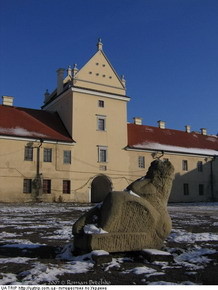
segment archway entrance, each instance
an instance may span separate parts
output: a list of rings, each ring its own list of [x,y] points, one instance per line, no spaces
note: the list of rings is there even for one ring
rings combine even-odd
[[[91,202],[94,203],[100,202],[105,198],[108,193],[112,191],[112,184],[110,180],[109,180],[107,176],[103,175],[98,175],[100,176],[95,177],[92,182],[91,185]]]

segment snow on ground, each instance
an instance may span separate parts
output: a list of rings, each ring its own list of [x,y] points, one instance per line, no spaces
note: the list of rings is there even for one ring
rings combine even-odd
[[[136,267],[132,269],[128,270],[122,273],[133,273],[137,275],[146,274],[150,274],[156,272],[157,272],[157,271],[151,268],[144,266],[142,267]],[[164,274],[163,272],[162,274]]]
[[[19,256],[14,257],[0,256],[0,285],[35,285],[41,283],[54,283],[59,281],[59,277],[66,274],[88,273],[94,269],[94,262],[91,257],[92,253],[80,256],[73,256],[72,251],[73,247],[72,238],[72,225],[77,218],[84,212],[90,208],[90,206],[81,206],[69,204],[48,204],[18,205],[0,204],[1,225],[0,228],[0,249],[9,248],[16,250],[20,253],[23,251],[33,250],[39,248],[44,245],[54,245],[62,247],[61,252],[57,253],[56,258],[50,260]],[[170,284],[174,285],[177,284],[190,285],[194,283],[189,280],[176,283],[165,279],[165,270],[186,268],[187,275],[191,277],[211,263],[211,255],[217,253],[218,230],[217,232],[218,207],[218,203],[204,203],[199,204],[177,204],[169,206],[169,210],[173,221],[173,229],[166,242],[166,251],[170,253],[174,256],[174,262],[165,262],[157,261],[137,267],[132,258],[113,258],[111,262],[106,265],[104,269],[105,273],[113,273],[113,271],[118,271],[123,275],[129,274],[136,276],[141,277],[141,284],[159,285]],[[193,232],[187,227],[202,226],[204,230],[199,232]],[[22,270],[14,272],[11,267],[16,264]],[[149,282],[150,278],[159,276],[158,282]],[[128,268],[124,268],[132,262],[132,267]],[[208,224],[208,218],[215,221]],[[173,244],[173,247],[169,247],[168,244]],[[213,231],[209,230],[213,226]],[[182,244],[187,245],[182,248]]]
[[[210,233],[211,232],[201,233],[191,233],[181,229],[173,229],[171,233],[168,238],[168,241],[180,243],[194,243],[200,241],[218,241],[218,234]]]

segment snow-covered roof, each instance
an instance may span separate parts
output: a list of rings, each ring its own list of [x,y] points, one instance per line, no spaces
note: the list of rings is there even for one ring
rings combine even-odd
[[[211,156],[218,155],[218,136],[204,135],[194,132],[188,133],[188,132],[170,129],[163,129],[156,127],[141,125],[132,124],[128,124],[128,148],[136,149],[162,151],[192,154],[207,155]]]
[[[47,140],[66,142],[74,142],[68,133],[61,120],[57,113],[40,110],[31,109],[9,106],[0,105],[0,135],[7,136],[20,137],[37,138]]]

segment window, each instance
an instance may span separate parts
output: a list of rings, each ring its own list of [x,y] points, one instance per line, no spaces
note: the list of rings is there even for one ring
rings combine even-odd
[[[63,180],[63,193],[66,194],[70,194],[71,188],[71,184],[70,180]]]
[[[186,160],[182,160],[182,167],[183,171],[188,171],[188,161]]]
[[[199,184],[199,195],[202,195],[200,196],[204,195],[204,184]]]
[[[24,160],[29,161],[33,161],[33,147],[25,146],[24,159]]]
[[[69,150],[64,150],[63,155],[63,160],[64,164],[71,164],[71,151]]]
[[[103,131],[105,131],[105,119],[103,118],[98,118],[98,130]]]
[[[199,172],[203,172],[203,162],[202,161],[198,161],[197,164],[198,173]]]
[[[103,109],[104,105],[104,101],[102,100],[98,100],[98,107],[102,107]]]
[[[104,131],[106,130],[106,116],[98,115],[97,116],[97,130]]]
[[[141,168],[145,168],[145,157],[143,156],[139,156],[138,159],[138,167]]]
[[[24,179],[23,182],[23,193],[31,193],[32,191],[32,180],[30,179]]]
[[[44,179],[43,182],[43,193],[45,193],[50,194],[51,192],[51,180],[47,179]]]
[[[183,184],[184,195],[189,195],[189,184],[185,183],[186,184]]]
[[[98,162],[107,162],[107,147],[101,146],[99,146],[98,149]]]
[[[52,162],[52,149],[50,148],[44,148],[44,162]]]

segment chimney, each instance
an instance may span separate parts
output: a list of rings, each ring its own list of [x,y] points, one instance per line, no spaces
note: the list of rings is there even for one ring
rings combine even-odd
[[[165,121],[163,121],[159,120],[158,123],[158,127],[162,129],[165,129]]]
[[[7,106],[13,106],[13,103],[14,97],[10,96],[2,96],[2,105]]]
[[[191,126],[190,125],[186,125],[185,128],[185,132],[190,133],[191,131]]]
[[[46,92],[44,94],[44,103],[47,103],[48,99],[49,101],[50,93],[48,91],[48,89],[46,89]]]
[[[63,90],[63,86],[64,74],[65,70],[64,68],[60,68],[56,71],[57,73],[57,95],[59,95]]]
[[[207,135],[207,130],[208,129],[204,128],[199,129],[201,130],[201,134],[203,135]]]
[[[139,117],[134,117],[133,120],[134,120],[134,124],[138,125],[142,125],[142,121],[143,119]]]

